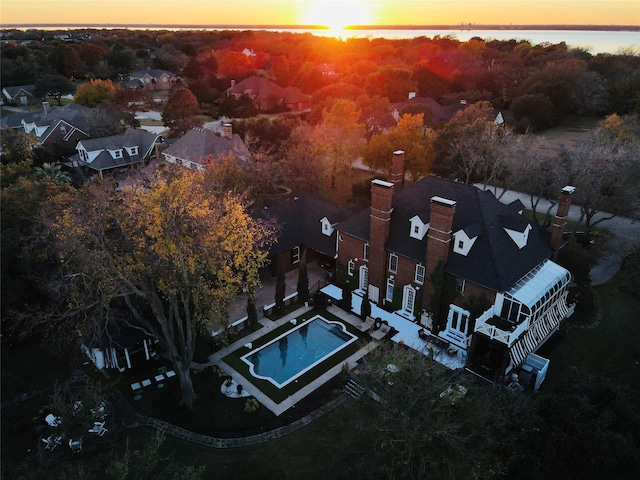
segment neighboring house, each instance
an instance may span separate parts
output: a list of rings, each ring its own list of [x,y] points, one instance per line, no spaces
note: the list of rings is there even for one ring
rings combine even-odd
[[[201,128],[192,129],[161,153],[167,162],[178,164],[190,168],[202,170],[209,161],[214,161],[222,156],[234,156],[238,159],[244,161],[248,158],[249,152],[239,135],[233,133],[231,124],[223,124],[223,135]]]
[[[335,205],[318,195],[299,192],[292,199],[283,202],[274,200],[266,202],[260,217],[273,220],[278,224],[279,228],[276,242],[272,245],[269,251],[269,257],[272,261],[272,273],[276,274],[274,258],[278,254],[282,255],[285,271],[290,271],[298,267],[302,254],[306,252],[306,261],[310,263],[316,261],[330,269],[335,269],[337,240],[336,225],[350,214],[354,212]]]
[[[403,109],[408,106],[413,105],[423,105],[431,109],[433,113],[432,126],[438,126],[451,120],[457,112],[464,110],[468,105],[464,99],[458,103],[443,106],[430,97],[417,97],[410,93],[410,98],[404,101],[393,104],[392,113],[395,120],[398,121]],[[501,111],[497,109],[493,109],[491,117],[487,119],[498,125],[504,125],[504,119]]]
[[[168,71],[160,69],[150,69],[146,70],[140,70],[129,75],[129,79],[126,85],[131,88],[143,88],[147,90],[169,90],[178,82],[182,81],[182,78]]]
[[[18,106],[26,106],[35,103],[36,99],[34,96],[35,85],[23,85],[21,86],[6,87],[2,88],[2,97],[3,103]]]
[[[86,118],[91,112],[90,108],[72,103],[62,106],[49,106],[48,102],[43,102],[43,112],[13,113],[0,120],[0,125],[4,128],[22,129],[26,133],[35,137],[40,145],[47,146],[57,143],[75,145],[79,140],[89,138]]]
[[[104,172],[115,169],[139,164],[155,157],[155,146],[161,140],[158,135],[138,129],[129,128],[124,134],[99,138],[82,140],[78,142],[76,149],[78,153],[70,158],[68,165],[75,168],[88,169],[93,172],[97,172],[102,177]]]
[[[571,277],[569,272],[550,260],[559,250],[574,187],[567,187],[562,191],[553,234],[549,233],[520,214],[521,204],[504,205],[489,192],[472,186],[434,177],[426,177],[403,189],[404,167],[404,151],[394,152],[391,183],[375,179],[371,184],[372,199],[370,207],[338,224],[338,266],[345,269],[352,283],[373,302],[431,330],[437,342],[443,342],[459,351],[468,368],[480,375],[495,381],[507,381],[515,371],[534,379],[537,386],[544,378],[549,360],[533,355],[573,311],[567,304],[567,287]],[[442,268],[453,284],[446,297],[440,292],[447,287],[433,283],[432,274]],[[445,325],[433,325],[432,313],[438,306],[447,312]],[[481,299],[490,307],[483,313],[473,312]]]
[[[249,96],[253,101],[256,108],[260,110],[267,111],[273,110],[279,106],[284,105],[292,111],[300,111],[310,108],[311,96],[302,93],[300,89],[296,87],[290,87],[284,88],[269,80],[263,77],[251,76],[237,83],[231,81],[231,87],[227,89],[227,96],[233,96],[238,99],[244,95]]]

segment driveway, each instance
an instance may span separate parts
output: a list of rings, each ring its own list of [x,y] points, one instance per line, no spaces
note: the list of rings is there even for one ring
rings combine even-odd
[[[604,220],[600,225],[610,231],[612,235],[607,241],[605,247],[600,253],[598,264],[591,269],[592,286],[595,286],[609,281],[619,270],[623,260],[640,244],[640,222],[629,217],[617,216],[610,219]],[[503,193],[503,189],[495,187],[486,188],[495,194],[502,203],[508,204],[518,199],[528,208],[530,207],[530,198],[528,194],[509,190]],[[579,205],[572,205],[568,217],[571,221],[579,221],[581,211]],[[547,199],[541,198],[537,210],[544,213],[552,203]],[[594,221],[610,216],[608,212],[600,212],[594,216]],[[478,188],[483,189],[483,185],[475,184]],[[553,207],[551,211],[555,213],[557,207]]]

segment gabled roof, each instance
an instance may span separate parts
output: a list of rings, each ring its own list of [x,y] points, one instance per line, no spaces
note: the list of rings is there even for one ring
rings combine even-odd
[[[35,85],[31,84],[32,85],[11,86],[3,87],[2,92],[7,99],[11,100],[15,99],[18,94],[22,91],[29,95],[33,96],[35,88]]]
[[[2,119],[1,123],[2,127],[21,128],[24,123],[30,124],[32,123],[40,127],[53,126],[57,125],[60,120],[79,129],[85,133],[87,129],[86,117],[93,109],[73,103],[63,106],[51,106],[49,112],[37,112],[13,113]],[[42,137],[48,136],[46,130]]]
[[[452,229],[454,233],[460,230],[470,231],[477,239],[467,256],[450,251],[445,270],[458,277],[463,278],[496,291],[506,291],[519,279],[551,255],[548,232],[521,216],[509,206],[502,203],[490,192],[480,190],[476,187],[430,176],[426,177],[407,187],[394,192],[392,216],[390,226],[390,236],[386,246],[387,250],[423,263],[426,258],[427,236],[422,240],[410,237],[410,219],[417,215],[427,223],[430,218],[430,200],[434,195],[457,202]],[[370,216],[368,207],[339,224],[337,230],[368,241]],[[519,248],[504,229],[504,222],[521,227],[531,226],[527,243],[523,248]]]
[[[85,165],[94,170],[98,171],[102,171],[114,168],[127,166],[139,163],[143,161],[150,156],[157,141],[159,136],[140,129],[129,128],[124,134],[106,137],[82,140],[78,142],[77,149],[81,148],[89,152],[101,152],[89,163],[85,162],[76,154],[70,158],[73,162],[81,165]],[[122,158],[114,158],[108,151],[122,150]],[[133,155],[129,154],[125,147],[138,147],[138,153]]]
[[[223,155],[233,155],[241,160],[245,160],[249,152],[246,146],[238,134],[233,134],[231,138],[221,136],[210,130],[199,128],[194,128],[177,140],[162,153],[166,156],[175,157],[184,161],[189,161],[195,163],[204,164],[209,157],[217,158]]]
[[[243,94],[249,91],[253,98],[264,98],[269,95],[274,94],[281,98],[285,98],[285,89],[268,79],[263,77],[251,76],[237,83],[233,86],[227,89],[228,94]]]
[[[133,79],[139,79],[143,78],[148,75],[154,78],[159,78],[165,74],[173,78],[180,78],[172,72],[166,70],[160,69],[150,69],[148,70],[140,70],[132,73],[128,76]]]
[[[322,219],[327,218],[333,226],[354,211],[337,206],[316,194],[300,193],[296,194],[293,200],[286,202],[278,202],[274,201],[266,202],[264,209],[259,213],[258,217],[276,220],[280,227],[280,231],[277,240],[270,249],[269,256],[284,252],[298,245],[304,245],[334,259],[336,252],[336,230],[330,235],[322,234]]]
[[[455,103],[443,106],[430,97],[413,97],[413,98],[393,104],[393,107],[400,113],[405,106],[412,105],[424,105],[430,107],[433,113],[434,118],[433,119],[435,124],[438,124],[447,122],[453,118],[457,112],[461,111],[471,105],[465,102]],[[494,121],[501,112],[497,109],[492,109],[493,118],[487,119],[489,120]]]

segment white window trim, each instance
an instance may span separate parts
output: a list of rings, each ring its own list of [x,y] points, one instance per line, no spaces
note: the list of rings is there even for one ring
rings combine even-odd
[[[395,281],[393,277],[389,277],[387,280],[387,286],[385,296],[385,300],[388,302],[392,302],[393,300]]]
[[[292,248],[292,264],[296,264],[300,262],[300,247],[298,246],[296,246]]]
[[[363,249],[363,259],[366,261],[370,260],[369,259],[369,244],[367,243],[365,243]]]
[[[368,288],[368,268],[366,265],[362,265],[359,269],[359,289],[366,292]]]
[[[389,257],[389,271],[393,273],[397,273],[399,264],[399,260],[397,255],[391,253]],[[395,257],[395,268],[391,268],[393,267],[393,263],[392,259],[394,259]]]
[[[354,273],[355,263],[353,260],[349,260],[348,262],[347,271],[348,276],[350,276],[352,277]]]
[[[464,294],[465,287],[466,283],[466,280],[462,278],[458,277],[456,280],[456,292],[461,293],[459,294]]]
[[[408,314],[413,315],[414,309],[415,309],[415,305],[417,290],[410,285],[405,285],[403,291],[402,310]]]
[[[424,282],[425,277],[426,273],[426,269],[424,265],[418,264],[416,266],[415,277],[414,279],[416,283],[421,284],[425,283]],[[419,270],[423,271],[422,272],[422,278],[420,281],[418,273]]]

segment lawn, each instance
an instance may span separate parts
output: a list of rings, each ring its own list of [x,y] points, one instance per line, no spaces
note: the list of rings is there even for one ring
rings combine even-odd
[[[541,354],[551,359],[549,374],[543,388],[552,388],[558,382],[563,381],[570,375],[573,367],[587,374],[598,375],[627,386],[640,398],[640,319],[638,315],[640,311],[640,298],[624,291],[630,280],[630,273],[621,270],[610,282],[594,288],[599,301],[601,315],[597,315],[595,311],[580,315],[576,314],[576,318],[571,317],[560,332],[542,349]]]

